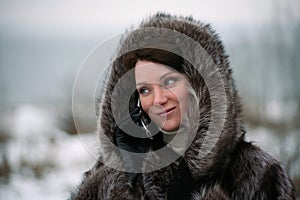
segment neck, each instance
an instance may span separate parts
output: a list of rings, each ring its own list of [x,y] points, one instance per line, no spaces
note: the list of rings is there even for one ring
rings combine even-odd
[[[162,133],[164,133],[164,135],[174,136],[178,131],[178,129],[174,131],[169,131],[161,130]]]
[[[167,132],[169,131],[161,130],[161,131],[163,134],[163,138],[164,140],[167,144],[167,146],[171,147],[174,151],[181,155],[185,152],[187,143],[188,142],[187,131],[184,131],[184,127],[180,127],[178,130]]]

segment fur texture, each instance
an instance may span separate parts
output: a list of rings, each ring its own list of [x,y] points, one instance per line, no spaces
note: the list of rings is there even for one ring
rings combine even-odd
[[[183,157],[189,166],[193,179],[197,186],[191,197],[196,200],[215,199],[294,199],[294,188],[283,166],[271,156],[252,144],[244,141],[245,132],[242,125],[240,100],[232,77],[232,72],[221,41],[209,25],[195,20],[190,17],[180,17],[159,13],[144,20],[138,28],[154,27],[174,30],[188,36],[200,44],[214,62],[213,66],[205,59],[194,56],[198,49],[192,49],[180,41],[178,41],[182,51],[205,73],[212,67],[216,67],[221,76],[226,97],[224,102],[226,111],[224,121],[224,125],[220,135],[214,135],[214,126],[209,133],[212,109],[212,103],[211,98],[215,98],[202,79],[192,67],[190,63],[185,63],[185,71],[198,97],[199,119],[196,124],[191,124],[197,131],[195,138]],[[158,170],[142,174],[139,178],[135,188],[130,188],[124,173],[108,167],[99,161],[85,176],[81,184],[71,195],[71,200],[122,199],[136,199],[163,200],[167,199],[168,187],[177,168],[175,163]],[[119,156],[111,146],[114,129],[116,124],[112,114],[111,102],[113,89],[119,79],[126,71],[121,56],[113,62],[109,76],[100,106],[99,120],[100,152],[100,161]],[[147,41],[147,35],[129,31],[122,40],[117,55],[122,55],[136,41]],[[218,138],[217,144],[203,157],[207,141]],[[160,156],[153,152],[147,156],[154,164],[164,162]],[[205,136],[210,136],[205,141]]]

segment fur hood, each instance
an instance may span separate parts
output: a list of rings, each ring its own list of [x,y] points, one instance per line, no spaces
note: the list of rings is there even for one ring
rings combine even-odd
[[[142,22],[136,31],[128,31],[121,42],[118,54],[118,58],[113,62],[105,96],[101,106],[100,122],[100,139],[104,156],[111,154],[111,149],[101,135],[103,132],[112,142],[113,132],[116,125],[115,119],[113,118],[111,104],[114,99],[112,96],[114,89],[117,83],[126,72],[123,60],[123,55],[133,49],[144,47],[154,47],[163,49],[171,44],[179,46],[176,50],[180,53],[184,52],[184,57],[188,60],[183,67],[196,93],[198,100],[198,104],[199,116],[197,116],[197,121],[193,125],[197,132],[194,140],[186,152],[184,156],[190,168],[194,178],[197,179],[204,175],[211,174],[225,167],[229,156],[235,147],[237,142],[243,135],[240,116],[240,105],[237,93],[231,74],[232,74],[224,48],[217,34],[211,29],[209,25],[196,21],[191,18],[178,17],[162,14],[158,14]],[[190,40],[195,41],[196,44],[185,43],[181,40]],[[176,32],[170,37],[170,31]],[[176,35],[176,33],[184,34],[184,36]],[[126,94],[122,93],[118,97]],[[211,142],[213,146],[208,146]]]
[[[197,110],[196,120],[190,122],[189,126],[194,134],[186,150],[182,156],[190,170],[193,180],[198,185],[192,195],[194,199],[264,199],[271,196],[265,192],[257,192],[263,185],[269,176],[279,176],[276,185],[272,188],[268,188],[271,194],[278,187],[284,199],[292,199],[293,187],[288,176],[281,165],[276,160],[253,145],[244,141],[245,133],[242,126],[240,100],[232,77],[232,73],[226,53],[219,37],[209,25],[195,20],[191,17],[174,16],[159,13],[144,20],[136,29],[128,30],[121,40],[116,56],[109,69],[104,91],[99,106],[99,126],[100,152],[99,161],[86,175],[80,187],[71,199],[167,199],[168,187],[178,167],[177,163],[166,164],[163,168],[156,165],[168,162],[166,157],[154,151],[147,154],[146,163],[143,168],[148,167],[139,179],[139,183],[133,192],[126,187],[126,178],[122,172],[122,163],[118,152],[113,144],[113,138],[116,122],[113,104],[127,95],[122,90],[134,84],[134,79],[126,78],[126,84],[121,84],[121,90],[115,91],[116,86],[127,71],[124,61],[127,52],[141,48],[157,48],[167,50],[171,46],[176,48],[171,48],[173,52],[185,58],[182,70],[188,79],[195,93],[197,100],[192,109]],[[128,109],[128,104],[117,104],[118,109],[123,110]],[[274,167],[273,171],[268,175],[269,166]]]

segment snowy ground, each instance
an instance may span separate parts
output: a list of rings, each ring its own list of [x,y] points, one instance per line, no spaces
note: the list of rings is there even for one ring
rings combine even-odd
[[[5,156],[11,170],[9,177],[9,182],[5,184],[0,182],[0,199],[11,200],[41,200],[67,199],[71,189],[80,182],[82,173],[91,167],[95,160],[94,155],[85,148],[87,146],[89,150],[96,150],[95,145],[91,141],[95,140],[96,134],[81,134],[79,139],[78,135],[71,136],[56,128],[54,117],[49,111],[26,105],[15,109],[9,118],[9,121],[3,122],[10,128],[5,130],[10,134],[8,139],[1,148],[0,159],[2,163]],[[248,140],[253,141],[275,157],[279,159],[284,156],[288,157],[297,147],[297,134],[292,134],[283,140],[275,136],[269,130],[262,127],[255,128],[257,129],[248,130]],[[293,163],[292,175],[298,176],[300,163],[299,158]],[[285,146],[283,152],[281,146]],[[82,144],[83,140],[86,146]]]
[[[77,135],[71,136],[59,130],[54,128],[52,117],[49,113],[31,106],[22,106],[15,111],[12,117],[15,126],[10,131],[11,135],[9,140],[5,145],[5,152],[12,171],[9,180],[9,184],[1,185],[0,190],[0,199],[10,200],[14,200],[18,199],[23,200],[41,200],[67,199],[72,188],[80,182],[82,173],[88,169],[94,161],[93,157],[91,156],[81,143],[81,141]],[[88,134],[80,137],[94,137]]]

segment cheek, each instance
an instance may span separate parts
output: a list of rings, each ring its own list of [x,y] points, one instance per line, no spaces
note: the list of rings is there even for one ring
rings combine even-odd
[[[149,115],[149,110],[151,106],[149,99],[145,98],[140,98],[141,102],[142,109]]]
[[[177,102],[180,106],[181,109],[183,113],[185,113],[187,108],[187,105],[189,101],[190,96],[188,92],[186,91],[182,91],[181,89],[181,91],[177,93],[177,99],[176,97]]]

